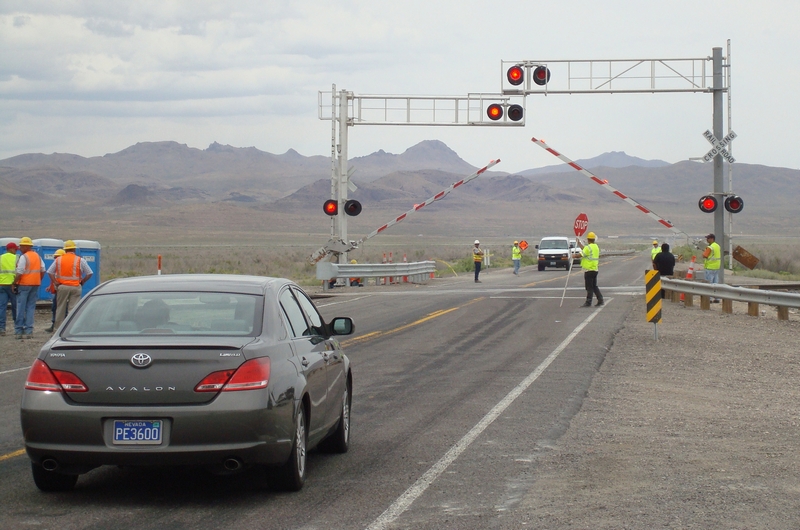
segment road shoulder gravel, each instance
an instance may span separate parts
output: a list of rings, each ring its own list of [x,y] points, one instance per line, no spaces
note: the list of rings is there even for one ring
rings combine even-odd
[[[645,321],[644,300],[634,299],[632,311],[592,383],[582,407],[553,451],[542,457],[535,486],[514,512],[512,527],[549,528],[800,528],[800,408],[800,325],[794,312],[788,321],[777,321],[773,307],[766,318],[746,316],[746,306],[726,315],[715,303],[710,310],[664,302],[662,323],[658,325],[658,341],[654,340],[654,324]]]

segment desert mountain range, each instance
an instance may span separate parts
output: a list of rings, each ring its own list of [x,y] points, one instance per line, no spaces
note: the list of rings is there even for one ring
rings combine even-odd
[[[292,149],[278,156],[252,147],[240,148],[212,143],[205,151],[174,142],[142,142],[113,154],[88,158],[70,154],[24,154],[0,161],[0,204],[6,212],[31,212],[79,207],[85,216],[101,211],[106,219],[128,215],[139,208],[172,212],[198,206],[211,213],[223,203],[256,212],[271,212],[303,220],[295,228],[312,231],[314,226],[326,231],[329,224],[320,207],[330,195],[330,158],[323,156],[303,156]],[[414,231],[427,221],[455,230],[466,224],[477,224],[501,233],[532,226],[545,230],[568,223],[582,210],[610,231],[660,233],[661,227],[568,166],[562,164],[510,174],[490,171],[438,202],[407,229]],[[351,220],[355,230],[369,231],[476,170],[442,142],[428,140],[413,146],[399,155],[381,151],[349,161],[355,171],[352,180],[359,188],[349,196],[362,202],[365,213]],[[616,188],[688,232],[705,232],[713,222],[710,215],[698,211],[697,200],[713,188],[712,165],[686,161],[673,164],[658,160],[644,160],[618,151],[577,162],[606,180]],[[764,233],[781,230],[786,218],[795,218],[795,199],[800,196],[800,170],[736,163],[733,172],[734,191],[745,199],[745,210],[736,216],[735,228],[743,233]],[[435,210],[451,213],[435,219],[429,216]]]

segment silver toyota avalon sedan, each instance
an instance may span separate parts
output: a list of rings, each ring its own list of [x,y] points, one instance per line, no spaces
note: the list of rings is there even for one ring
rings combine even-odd
[[[103,465],[142,466],[201,466],[217,472],[234,472],[249,466],[276,467],[284,488],[299,491],[306,478],[306,452],[316,446],[334,452],[347,452],[349,444],[352,379],[350,362],[336,337],[353,333],[353,321],[345,316],[325,322],[306,293],[297,284],[285,279],[230,275],[164,275],[111,280],[97,287],[77,304],[52,339],[43,346],[27,377],[21,407],[21,424],[35,484],[43,491],[72,490],[81,474]]]

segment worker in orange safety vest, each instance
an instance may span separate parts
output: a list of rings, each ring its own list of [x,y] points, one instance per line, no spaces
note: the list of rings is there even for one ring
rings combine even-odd
[[[16,265],[14,283],[17,294],[17,317],[15,321],[15,339],[32,338],[34,322],[35,307],[38,299],[38,290],[45,272],[42,259],[32,248],[33,244],[30,237],[21,237],[19,245],[20,255]]]
[[[64,245],[64,254],[56,258],[47,271],[52,283],[56,288],[57,307],[53,329],[58,328],[65,318],[69,302],[77,303],[81,296],[83,284],[91,278],[93,274],[87,262],[75,253],[76,245],[73,240],[67,240]]]

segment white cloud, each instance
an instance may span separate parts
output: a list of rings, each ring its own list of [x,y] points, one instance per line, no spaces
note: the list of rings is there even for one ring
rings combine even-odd
[[[500,91],[500,60],[605,59],[703,57],[732,39],[733,107],[736,158],[744,162],[800,167],[800,158],[793,146],[800,108],[793,91],[799,76],[793,56],[800,43],[794,25],[800,13],[800,4],[786,0],[702,4],[687,0],[657,4],[630,0],[541,2],[427,1],[233,1],[7,1],[0,5],[0,158],[27,152],[72,152],[86,156],[118,151],[137,141],[172,140],[203,148],[213,141],[279,152],[294,148],[306,155],[330,153],[330,122],[317,120],[317,92],[335,86],[362,94],[426,94],[453,95]],[[700,133],[712,126],[710,94],[531,96],[527,98],[527,127],[520,129],[449,127],[356,127],[351,130],[350,156],[360,156],[379,149],[397,153],[424,139],[439,138],[476,166],[498,156],[505,161],[497,169],[515,171],[556,162],[529,142],[531,136],[542,136],[574,159],[616,150],[672,162],[705,153],[707,145]]]

